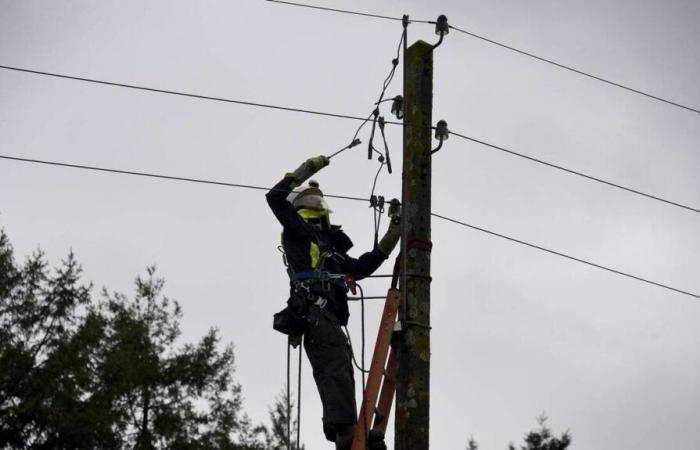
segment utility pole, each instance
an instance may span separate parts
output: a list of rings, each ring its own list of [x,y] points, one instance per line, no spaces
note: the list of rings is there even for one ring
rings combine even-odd
[[[402,193],[402,234],[401,245],[402,255],[401,300],[399,314],[401,329],[398,335],[398,370],[395,427],[395,450],[427,450],[429,445],[430,369],[430,296],[431,206],[431,150],[433,79],[433,45],[418,40],[404,52],[404,139]]]

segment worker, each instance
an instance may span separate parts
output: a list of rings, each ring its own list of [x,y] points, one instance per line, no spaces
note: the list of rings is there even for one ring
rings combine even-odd
[[[347,300],[348,282],[361,279],[373,273],[388,257],[400,239],[400,210],[392,219],[385,235],[372,250],[355,259],[346,254],[354,244],[340,227],[330,223],[330,211],[318,183],[312,181],[305,185],[301,185],[331,161],[324,155],[308,159],[293,172],[289,173],[266,194],[268,204],[283,227],[282,242],[290,283],[290,295],[285,309],[275,315],[274,328],[289,335],[291,345],[298,345],[302,335],[306,353],[313,370],[314,379],[320,395],[323,408],[323,432],[328,440],[335,443],[336,450],[350,450],[352,443],[357,417],[351,347],[341,327],[347,325],[349,316]],[[384,435],[371,433],[368,441],[370,450],[385,450]]]

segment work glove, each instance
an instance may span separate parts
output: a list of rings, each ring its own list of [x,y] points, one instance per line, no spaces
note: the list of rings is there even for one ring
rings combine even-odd
[[[299,186],[321,169],[326,166],[329,165],[330,161],[326,156],[320,155],[322,156],[313,157],[308,159],[303,163],[293,172],[289,173],[285,176],[293,177],[293,187]]]
[[[389,256],[397,244],[401,236],[401,208],[400,203],[397,199],[393,199],[390,203],[388,214],[390,218],[390,224],[385,234],[379,242],[378,245],[378,249],[387,256]]]

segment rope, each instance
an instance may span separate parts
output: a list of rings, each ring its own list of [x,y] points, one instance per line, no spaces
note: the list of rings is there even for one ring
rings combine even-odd
[[[287,397],[287,409],[286,413],[287,419],[287,433],[286,442],[287,450],[291,450],[291,388],[290,384],[291,374],[291,345],[288,339],[287,344],[287,381],[286,385]]]
[[[301,410],[301,387],[302,365],[302,354],[303,338],[302,334],[299,345],[298,366],[298,373],[297,396],[297,423],[296,450],[300,450],[300,432]]]
[[[365,358],[365,348],[366,344],[365,333],[365,309],[363,288],[359,284],[355,283],[360,292],[361,302],[361,338],[362,346],[361,365],[363,393],[363,399],[362,403],[364,422],[364,432],[366,440],[369,432],[369,427],[368,423],[370,419],[366,413],[366,405],[367,401],[366,394],[366,381]]]

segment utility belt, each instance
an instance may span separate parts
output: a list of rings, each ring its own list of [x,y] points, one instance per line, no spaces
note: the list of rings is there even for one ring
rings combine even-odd
[[[335,274],[323,271],[315,271],[299,272],[291,274],[290,278],[292,285],[303,284],[312,285],[314,281],[320,283],[321,290],[325,291],[329,291],[336,286],[341,288],[347,291],[347,285],[345,281],[345,276],[341,274]]]
[[[308,323],[310,308],[314,306],[322,310],[330,303],[335,304],[335,288],[339,287],[347,291],[347,286],[343,275],[320,271],[311,271],[309,272],[299,272],[290,275],[292,289],[290,297],[285,308],[273,316],[273,328],[281,333],[294,336],[303,334]]]

